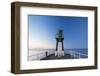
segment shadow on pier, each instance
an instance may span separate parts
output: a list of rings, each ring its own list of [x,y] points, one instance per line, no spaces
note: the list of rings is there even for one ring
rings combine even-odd
[[[63,59],[74,59],[74,57],[73,57],[69,54],[65,54],[64,56],[60,57],[56,56],[53,54],[50,55],[41,59],[42,60],[50,60]]]

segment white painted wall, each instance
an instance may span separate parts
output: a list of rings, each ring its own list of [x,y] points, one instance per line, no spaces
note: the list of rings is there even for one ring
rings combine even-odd
[[[17,1],[15,0],[1,0],[0,3],[0,76],[15,76],[17,75],[15,75],[11,73],[10,72],[10,64],[11,56],[10,58],[11,52],[11,48],[9,47],[11,47],[10,43],[11,45],[10,35],[11,37],[11,25],[10,20],[11,22],[10,7],[10,3],[14,1]],[[89,70],[73,71],[58,72],[46,73],[30,74],[23,74],[17,76],[54,76],[56,75],[57,76],[57,75],[60,76],[95,76],[93,75],[98,76],[100,76],[99,73],[100,75],[100,59],[97,60],[99,60],[98,62],[99,66],[98,64],[99,67],[98,70]],[[62,4],[81,5],[94,6],[98,6],[99,11],[98,16],[99,18],[97,19],[100,20],[100,0],[16,0],[19,1],[32,2],[47,3]],[[98,29],[99,27],[98,31],[100,34],[100,22],[98,21],[98,26],[99,24]],[[97,58],[100,58],[100,51],[98,51],[99,57]],[[98,43],[100,47],[100,40],[98,40],[99,43]],[[100,39],[100,35],[99,33],[98,39]],[[100,48],[97,49],[100,50]]]

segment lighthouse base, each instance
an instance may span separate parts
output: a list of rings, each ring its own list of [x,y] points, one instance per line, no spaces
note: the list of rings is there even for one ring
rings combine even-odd
[[[64,51],[58,50],[59,51],[55,51],[55,56],[60,57],[64,56]]]

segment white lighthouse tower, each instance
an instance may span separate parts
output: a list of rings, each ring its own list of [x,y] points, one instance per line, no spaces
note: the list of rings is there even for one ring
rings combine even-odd
[[[64,56],[64,50],[63,39],[64,41],[63,30],[61,29],[59,30],[58,31],[56,35],[56,47],[55,56],[61,57]]]

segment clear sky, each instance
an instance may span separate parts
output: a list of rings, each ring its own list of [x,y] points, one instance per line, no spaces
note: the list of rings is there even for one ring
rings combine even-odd
[[[64,39],[64,48],[67,49],[71,49],[75,48],[79,49],[82,48],[80,49],[87,48],[88,46],[88,18],[86,17],[77,17],[71,16],[73,17],[69,16],[51,16],[35,15],[29,15],[28,18],[29,34],[29,48],[38,49],[36,48],[43,49],[54,49],[56,46],[56,41],[55,37],[57,32],[59,29],[63,29]]]

